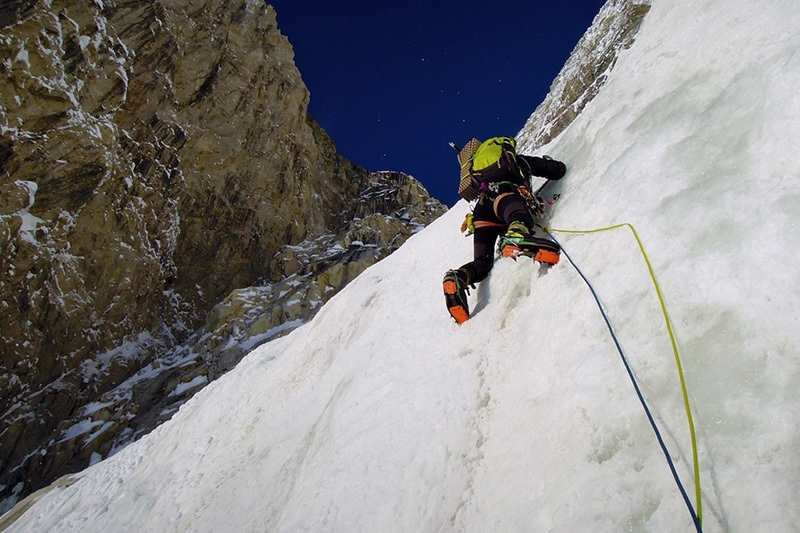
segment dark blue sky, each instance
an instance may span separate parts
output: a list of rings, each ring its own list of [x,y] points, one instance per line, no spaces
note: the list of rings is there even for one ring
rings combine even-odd
[[[393,170],[409,173],[421,181],[432,195],[450,206],[457,202],[458,163],[448,141],[461,145],[473,137],[484,138],[499,135],[515,135],[547,93],[550,85],[605,0],[542,0],[493,2],[465,0],[460,2],[359,0],[307,2],[300,0],[266,0],[276,8],[279,28],[294,47],[296,64],[311,95],[310,113],[333,139],[342,155],[372,171]]]

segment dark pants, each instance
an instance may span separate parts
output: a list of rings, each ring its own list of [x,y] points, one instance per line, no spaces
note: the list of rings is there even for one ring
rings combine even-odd
[[[461,267],[469,273],[469,284],[478,283],[487,277],[493,266],[496,242],[499,236],[505,233],[509,224],[514,221],[522,221],[529,229],[533,229],[533,220],[522,199],[516,192],[493,199],[484,194],[475,206],[473,213],[476,230],[473,235],[474,251],[474,260]]]

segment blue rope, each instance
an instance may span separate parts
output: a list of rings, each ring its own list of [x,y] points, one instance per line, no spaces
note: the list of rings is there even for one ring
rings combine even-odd
[[[545,233],[560,247],[562,252],[584,281],[589,288],[597,304],[632,383],[641,404],[645,412],[668,464],[673,476],[691,516],[698,533],[702,533],[702,529],[700,521],[684,488],[665,444],[655,421],[649,409],[629,364],[616,335],[611,323],[594,288],[563,247],[546,228]]]

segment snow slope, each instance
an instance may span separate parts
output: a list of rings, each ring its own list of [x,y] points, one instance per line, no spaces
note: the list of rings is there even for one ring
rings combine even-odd
[[[546,272],[530,261],[499,260],[491,276],[471,295],[474,317],[459,328],[445,312],[440,283],[443,272],[470,259],[472,243],[457,232],[468,205],[462,202],[328,302],[311,323],[252,352],[236,369],[198,393],[168,424],[46,494],[9,528],[14,531],[686,531],[695,529],[589,290],[566,261]],[[634,45],[620,58],[605,87],[572,126],[544,150],[569,164],[552,227],[590,229],[630,221],[640,233],[661,285],[677,336],[697,430],[705,531],[793,531],[800,525],[800,394],[796,385],[800,372],[800,239],[800,162],[794,145],[800,137],[800,13],[794,0],[720,0],[698,3],[656,0]],[[556,235],[595,286],[661,430],[689,496],[694,496],[689,432],[674,358],[647,268],[629,231],[624,229],[583,236]],[[523,147],[532,132],[520,132]]]

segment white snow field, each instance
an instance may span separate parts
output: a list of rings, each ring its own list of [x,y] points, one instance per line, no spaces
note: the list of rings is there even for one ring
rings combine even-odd
[[[529,260],[499,259],[491,276],[471,293],[472,319],[458,327],[445,311],[441,275],[471,259],[471,241],[458,232],[468,205],[463,201],[388,258],[369,269],[324,306],[312,322],[253,351],[238,367],[197,394],[173,419],[139,441],[45,493],[9,527],[9,531],[327,531],[495,531],[693,531],[695,526],[592,295],[566,258],[548,271]],[[595,229],[626,221],[637,229],[658,279],[675,332],[697,434],[703,531],[786,532],[800,529],[800,121],[800,8],[795,0],[655,0],[635,44],[621,56],[606,86],[569,128],[542,151],[568,163],[551,224],[558,229]],[[694,507],[695,497],[691,440],[676,363],[660,305],[643,258],[629,229],[585,235],[554,234],[597,290]],[[455,188],[458,170],[454,157],[452,181]],[[523,150],[528,131],[518,134]]]

